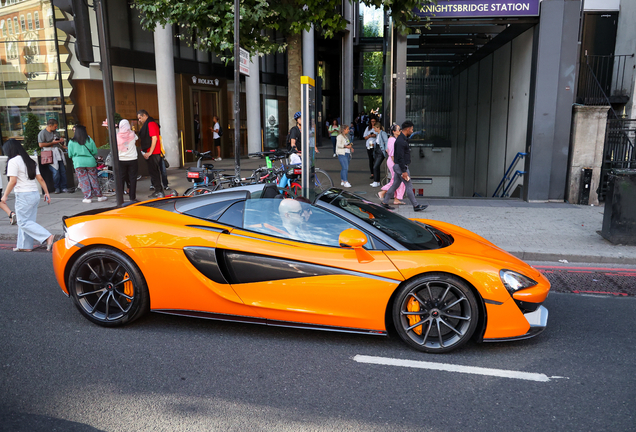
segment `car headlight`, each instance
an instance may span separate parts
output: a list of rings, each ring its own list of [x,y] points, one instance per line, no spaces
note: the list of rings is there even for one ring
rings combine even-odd
[[[528,288],[533,286],[537,284],[537,282],[523,275],[513,271],[504,269],[500,271],[500,277],[504,285],[509,292],[513,293],[521,289]]]

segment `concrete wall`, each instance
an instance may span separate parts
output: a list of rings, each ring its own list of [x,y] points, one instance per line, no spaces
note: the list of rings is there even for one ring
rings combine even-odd
[[[595,205],[599,204],[598,196],[596,192],[600,182],[601,169],[603,162],[603,154],[607,121],[609,106],[574,106],[572,124],[572,144],[570,154],[571,159],[568,186],[567,199],[570,203],[579,204],[580,181],[582,169],[587,168],[593,169],[592,181],[590,189],[589,203]]]
[[[530,98],[534,29],[530,29],[525,32],[476,64],[465,70],[455,77],[453,99],[454,103],[453,118],[456,125],[452,139],[451,183],[451,196],[492,196],[500,182],[506,169],[517,153],[525,151],[527,143],[528,119]],[[523,169],[523,163],[518,163],[517,169]],[[516,183],[524,182],[521,177]]]
[[[528,201],[561,201],[565,198],[572,111],[577,66],[578,34],[581,0],[543,0],[541,4],[541,12],[536,43],[536,65],[531,96],[532,114],[532,128],[529,134],[529,154],[525,166],[527,184],[523,198]]]
[[[621,2],[619,15],[615,50],[615,54],[620,55],[631,55],[636,53],[636,27],[634,24],[636,21],[636,1],[632,0],[622,0]],[[630,101],[626,104],[626,114],[628,118],[634,118],[636,115],[636,99],[635,95],[636,91],[636,75],[635,71],[636,61],[636,57],[632,57],[626,59],[625,72],[626,76],[622,86],[627,95],[631,95]],[[615,87],[618,83],[613,83]]]

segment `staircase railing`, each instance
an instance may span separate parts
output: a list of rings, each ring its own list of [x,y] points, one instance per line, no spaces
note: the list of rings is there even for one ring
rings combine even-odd
[[[515,167],[519,160],[523,159],[528,154],[523,152],[518,152],[506,171],[503,176],[503,177],[493,195],[493,197],[508,197],[510,189],[514,183],[516,179],[526,173],[525,171],[517,170],[511,178],[509,176],[511,172]],[[501,189],[501,195],[498,194]],[[508,182],[506,186],[506,181]]]

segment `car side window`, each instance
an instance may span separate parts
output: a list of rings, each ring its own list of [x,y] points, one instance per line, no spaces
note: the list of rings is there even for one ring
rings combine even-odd
[[[240,201],[235,203],[231,206],[218,218],[218,222],[228,225],[236,227],[242,227],[244,210],[245,206],[245,201]]]
[[[195,217],[208,220],[213,221],[217,220],[235,201],[222,201],[209,204],[204,206],[198,207],[185,211],[184,214]]]
[[[356,227],[341,218],[322,209],[303,202],[288,199],[284,200],[278,199],[261,199],[255,200],[247,200],[245,205],[243,229],[253,231],[268,235],[304,242],[327,246],[339,247],[339,237],[341,232],[347,229]],[[364,248],[371,248],[371,244],[368,240]]]

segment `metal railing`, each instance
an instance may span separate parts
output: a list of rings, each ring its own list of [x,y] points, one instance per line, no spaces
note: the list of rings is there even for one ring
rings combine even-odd
[[[636,140],[636,119],[609,118],[607,122],[604,149],[604,154],[603,165],[601,171],[601,179],[598,190],[599,200],[604,201],[608,186],[608,175],[611,169],[617,169],[636,168],[636,153],[634,143]]]
[[[629,100],[631,87],[633,68],[627,68],[627,65],[633,63],[627,59],[633,58],[634,54],[629,55],[593,55],[585,56],[580,65],[579,74],[579,81],[576,102],[585,105],[610,105],[613,103],[625,103]]]

